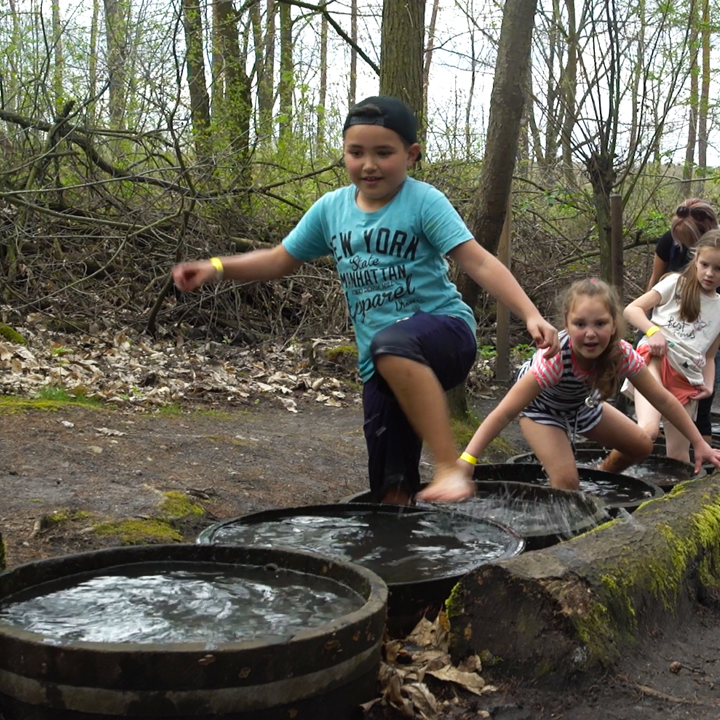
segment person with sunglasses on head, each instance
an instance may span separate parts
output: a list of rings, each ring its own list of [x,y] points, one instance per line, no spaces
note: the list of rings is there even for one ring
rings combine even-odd
[[[652,272],[646,290],[651,290],[659,281],[662,276],[669,272],[680,272],[688,265],[691,259],[691,252],[700,238],[709,230],[718,228],[718,222],[716,214],[710,204],[699,198],[689,198],[679,205],[672,220],[670,229],[659,238],[656,245]]]
[[[709,203],[697,197],[693,197],[686,200],[677,207],[671,223],[671,228],[658,239],[655,251],[652,273],[646,289],[649,293],[666,273],[681,273],[692,260],[693,250],[702,236],[708,231],[718,228],[717,214]],[[714,398],[714,393],[698,402],[696,424],[703,437],[709,442],[712,436],[711,417],[711,410]],[[716,357],[716,368],[720,365]]]

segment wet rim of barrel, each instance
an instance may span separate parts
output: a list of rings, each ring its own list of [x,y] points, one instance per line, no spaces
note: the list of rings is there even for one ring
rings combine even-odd
[[[116,571],[122,567],[136,568],[144,564],[166,563],[170,569],[174,563],[208,563],[209,567],[253,565],[272,571],[292,571],[301,574],[312,575],[313,571],[356,591],[363,601],[362,608],[330,622],[295,632],[290,640],[283,636],[271,636],[255,639],[224,643],[213,649],[212,653],[237,652],[282,640],[283,645],[295,643],[301,644],[307,637],[345,627],[359,615],[384,611],[387,601],[387,585],[377,574],[364,567],[307,551],[300,552],[287,547],[280,549],[219,545],[177,544],[173,545],[155,545],[115,548],[57,557],[25,564],[0,573],[0,605],[19,593],[49,585],[58,580],[68,581],[74,578],[101,575],[106,569]],[[56,644],[48,643],[42,635],[6,624],[0,624],[0,634],[27,642],[35,642],[62,651],[101,649],[106,656],[115,653],[124,655],[133,651],[179,655],[208,652],[206,642],[151,643],[66,641]],[[39,582],[34,581],[42,572],[50,575]],[[78,570],[78,565],[92,560],[91,565]]]
[[[447,515],[448,513],[438,509],[423,507],[368,503],[336,503],[269,510],[246,514],[220,522],[210,526],[200,533],[196,542],[200,544],[213,544],[212,539],[222,528],[236,524],[259,524],[266,519],[273,520],[295,516],[316,514],[320,516],[332,513],[342,513],[348,515],[356,515],[361,512],[398,515],[399,508],[402,513]],[[495,562],[517,556],[525,550],[526,539],[515,530],[500,522],[487,518],[475,518],[464,514],[463,519],[490,526],[503,532],[512,542],[508,544],[502,554],[491,560]],[[391,588],[416,587],[462,576],[467,573],[457,571],[410,581],[387,583]],[[358,561],[352,561],[353,565],[358,565]]]

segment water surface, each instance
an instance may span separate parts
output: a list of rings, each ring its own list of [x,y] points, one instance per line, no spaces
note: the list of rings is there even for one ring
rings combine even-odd
[[[362,607],[364,600],[351,589],[330,579],[287,570],[267,571],[253,566],[216,566],[210,571],[189,563],[172,563],[186,566],[181,569],[149,568],[144,563],[136,570],[123,569],[119,573],[67,578],[64,582],[45,585],[41,595],[32,596],[32,590],[0,606],[0,623],[40,634],[49,641],[63,642],[80,641],[107,643],[175,643],[202,642],[211,647],[224,643],[250,640],[272,636],[283,636],[335,620]]]

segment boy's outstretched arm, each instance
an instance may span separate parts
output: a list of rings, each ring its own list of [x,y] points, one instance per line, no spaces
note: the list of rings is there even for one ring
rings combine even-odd
[[[281,244],[271,249],[261,249],[238,255],[219,257],[223,267],[223,278],[242,281],[269,280],[279,279],[291,273],[301,266],[302,262],[293,257]],[[214,280],[217,276],[219,270],[208,260],[181,263],[175,266],[172,271],[174,281],[178,289],[185,291],[193,290],[206,282]]]
[[[720,450],[713,449],[702,437],[699,431],[678,400],[664,387],[656,380],[647,368],[643,367],[639,372],[630,378],[632,385],[639,392],[692,443],[694,451],[695,472],[699,473],[703,462],[710,462],[716,467],[720,467]]]
[[[487,251],[473,238],[454,248],[449,254],[472,279],[503,304],[509,308],[512,313],[526,322],[527,328],[538,347],[546,349],[545,357],[549,358],[556,354],[559,348],[557,330],[545,320],[509,270],[497,258]]]

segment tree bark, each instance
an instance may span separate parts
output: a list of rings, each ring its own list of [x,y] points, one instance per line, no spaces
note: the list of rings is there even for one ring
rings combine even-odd
[[[352,43],[350,49],[350,66],[348,96],[348,107],[352,107],[356,103],[357,97],[357,60],[358,54],[356,48],[358,40],[358,0],[351,0],[350,32],[350,36]]]
[[[525,97],[525,82],[528,76],[532,37],[537,0],[508,0],[505,4],[496,64],[495,76],[490,104],[488,132],[480,182],[474,196],[474,200],[469,219],[469,227],[475,239],[488,251],[495,254],[500,240],[510,194]],[[476,306],[480,288],[466,276],[462,275],[459,280],[459,287],[464,299],[472,308]]]
[[[594,673],[610,667],[643,634],[674,626],[701,596],[720,583],[720,477],[717,473],[705,479],[685,482],[670,494],[641,506],[631,518],[615,520],[593,531],[550,548],[478,568],[457,585],[447,603],[451,629],[451,652],[456,659],[488,650],[496,659],[501,672],[529,679],[545,685],[562,686],[580,673]]]
[[[107,46],[109,83],[109,111],[110,127],[116,130],[125,128],[125,113],[128,64],[129,29],[128,25],[130,9],[128,0],[104,0],[106,39]]]
[[[690,94],[688,106],[689,110],[688,125],[688,132],[683,170],[683,181],[684,193],[686,197],[691,197],[693,193],[692,186],[693,182],[695,151],[697,139],[699,92],[699,70],[698,59],[699,51],[698,44],[699,34],[697,10],[697,5],[694,1],[690,3],[690,36],[689,40],[690,58]]]
[[[425,0],[385,0],[383,7],[381,41],[380,94],[397,96],[417,112],[419,127],[423,128],[423,69]]]
[[[182,9],[184,32],[186,47],[186,64],[191,107],[191,114],[196,151],[201,163],[209,157],[210,102],[206,82],[204,56],[203,25],[201,10],[197,0],[182,0]]]
[[[327,16],[323,14],[320,20],[321,24],[320,41],[320,76],[319,99],[317,114],[317,126],[316,143],[318,156],[323,151],[325,143],[325,126],[327,95],[328,73],[328,25]]]
[[[702,195],[704,191],[704,182],[707,166],[708,131],[709,99],[709,94],[711,75],[711,59],[710,54],[711,46],[710,5],[709,0],[704,0],[702,7],[701,38],[702,65],[701,74],[701,84],[698,123],[698,169],[700,177],[698,181],[698,194]]]
[[[279,106],[280,116],[278,126],[280,142],[289,142],[292,126],[293,106],[292,108],[294,79],[293,50],[291,5],[283,0],[280,5],[279,13],[280,21],[280,76],[278,92],[279,96]]]

